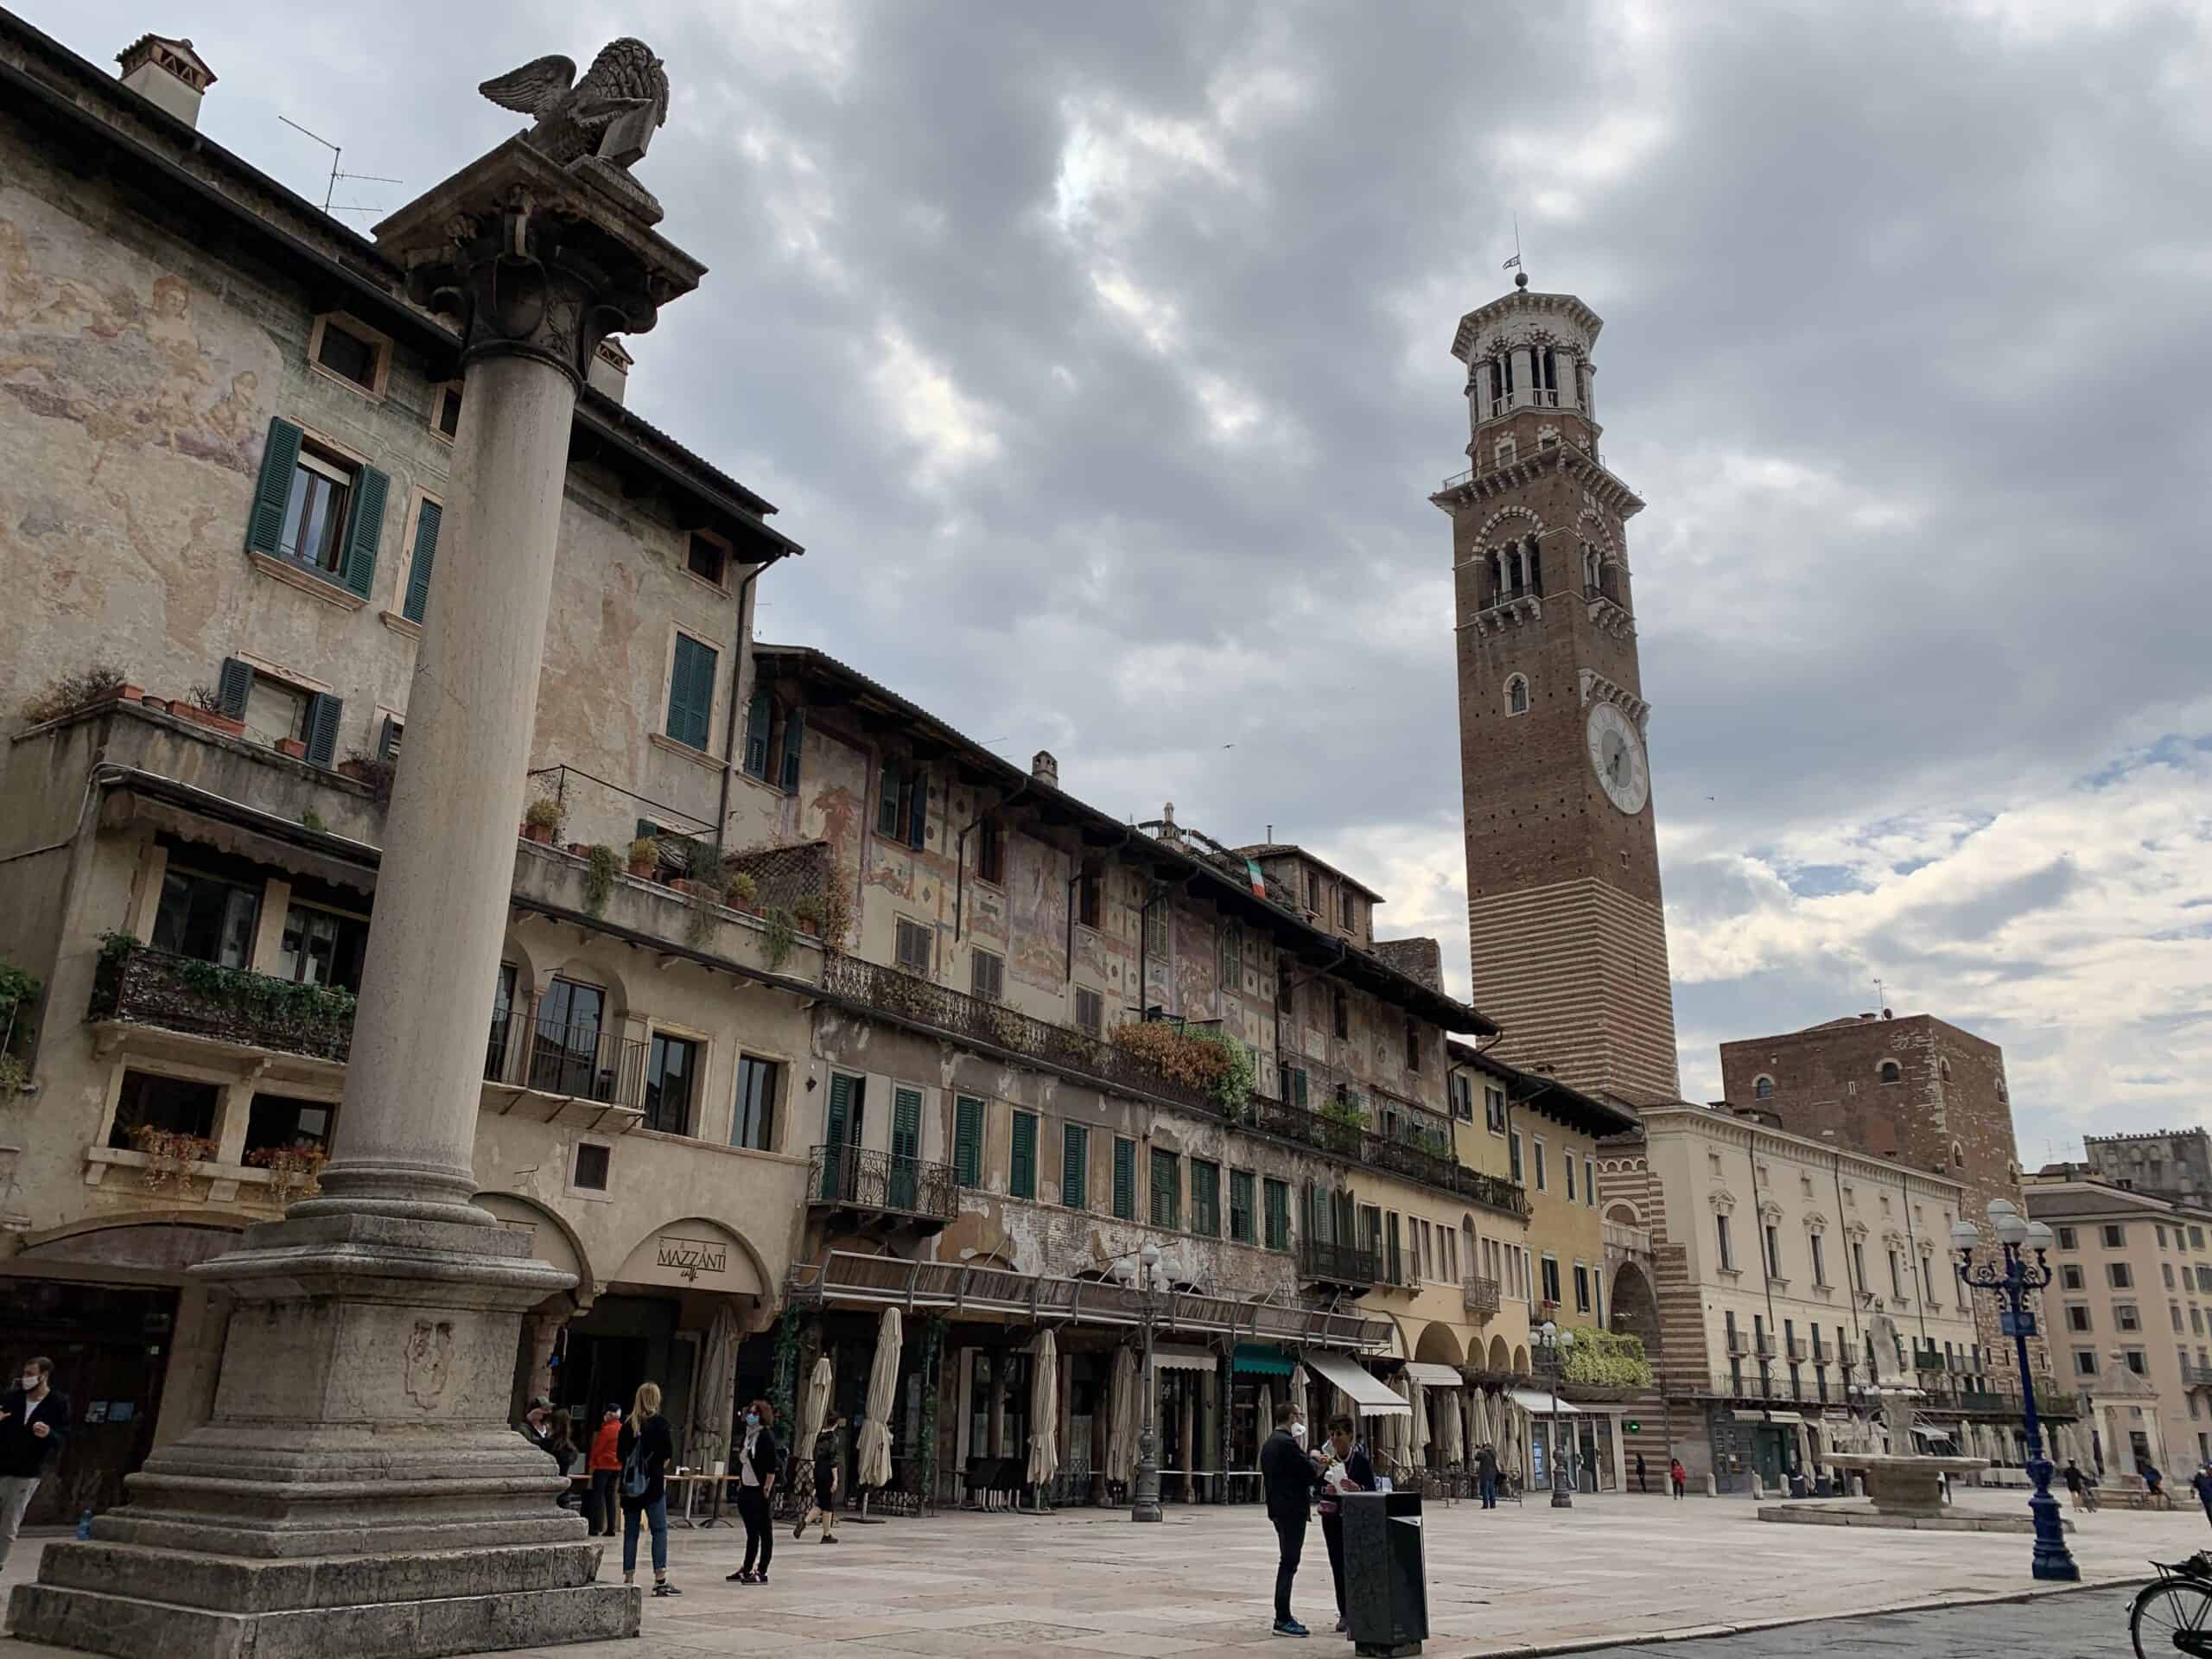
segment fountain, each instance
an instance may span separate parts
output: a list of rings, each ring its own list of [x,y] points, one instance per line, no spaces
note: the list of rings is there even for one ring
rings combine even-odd
[[[1861,1474],[1866,1499],[1799,1501],[1762,1506],[1758,1514],[1762,1521],[1948,1530],[2029,1531],[2033,1527],[2029,1516],[1944,1510],[1942,1477],[1987,1469],[1986,1459],[1923,1455],[1914,1449],[1916,1404],[1925,1393],[1904,1376],[1897,1357],[1900,1351],[1895,1324],[1886,1314],[1876,1313],[1870,1322],[1876,1382],[1865,1391],[1869,1406],[1880,1408],[1888,1433],[1890,1450],[1884,1452],[1872,1446],[1871,1427],[1860,1438],[1867,1443],[1856,1449],[1830,1452],[1824,1460],[1838,1468]]]

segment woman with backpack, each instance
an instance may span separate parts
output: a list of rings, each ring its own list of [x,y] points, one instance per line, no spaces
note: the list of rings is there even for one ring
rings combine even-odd
[[[779,1451],[769,1425],[773,1413],[767,1402],[757,1399],[746,1408],[736,1474],[739,1479],[738,1509],[747,1532],[747,1551],[741,1568],[727,1576],[728,1581],[745,1584],[767,1583],[772,1551],[772,1495],[781,1465]]]
[[[666,1581],[668,1529],[664,1478],[675,1458],[672,1431],[659,1410],[663,1393],[657,1383],[642,1382],[618,1438],[618,1452],[621,1461],[620,1484],[624,1520],[623,1555],[624,1584],[633,1583],[641,1523],[651,1528],[655,1597],[682,1593]]]

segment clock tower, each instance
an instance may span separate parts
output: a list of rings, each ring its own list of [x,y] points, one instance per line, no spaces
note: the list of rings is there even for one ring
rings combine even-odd
[[[1504,1027],[1501,1052],[1516,1064],[1634,1104],[1678,1096],[1679,1078],[1641,683],[1624,524],[1645,504],[1601,462],[1592,352],[1602,322],[1575,296],[1529,291],[1523,273],[1513,290],[1462,317],[1452,351],[1466,366],[1471,465],[1430,499],[1452,518],[1459,719],[1473,1000]]]

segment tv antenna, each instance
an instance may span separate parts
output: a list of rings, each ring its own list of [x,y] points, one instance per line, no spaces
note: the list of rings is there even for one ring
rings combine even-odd
[[[332,151],[332,163],[322,209],[327,215],[336,211],[372,213],[383,211],[378,207],[348,205],[334,207],[335,185],[340,179],[399,184],[404,181],[393,178],[344,172],[340,170],[342,148],[280,113],[280,121]]]

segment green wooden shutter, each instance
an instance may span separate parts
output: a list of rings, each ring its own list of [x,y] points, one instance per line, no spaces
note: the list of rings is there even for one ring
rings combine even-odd
[[[755,778],[766,779],[772,707],[770,693],[765,690],[757,690],[749,702],[742,769]]]
[[[962,1096],[956,1099],[955,1158],[955,1179],[961,1186],[980,1186],[983,1103],[977,1097]]]
[[[311,702],[308,720],[308,740],[306,759],[314,766],[327,768],[334,764],[335,750],[342,713],[342,698],[318,693]]]
[[[895,761],[885,760],[880,770],[877,830],[879,835],[893,836],[897,835],[902,779],[899,766]]]
[[[712,648],[681,632],[676,639],[671,674],[666,735],[693,748],[704,749],[709,742],[715,673],[717,654]]]
[[[438,504],[426,499],[421,504],[408,584],[402,611],[406,619],[420,623],[424,616],[442,519],[442,509]]]
[[[1308,1076],[1304,1069],[1296,1069],[1292,1073],[1294,1104],[1300,1110],[1308,1109]]]
[[[383,719],[379,734],[378,753],[379,758],[388,761],[393,760],[404,732],[403,723],[394,716],[386,714]]]
[[[353,484],[352,512],[341,577],[343,587],[357,595],[366,599],[372,589],[390,481],[386,474],[365,466],[358,471]]]
[[[1033,1199],[1035,1193],[1038,1118],[1035,1114],[1016,1110],[1013,1116],[1012,1153],[1009,1183],[1009,1194],[1016,1198]]]
[[[1114,1142],[1112,1209],[1116,1218],[1134,1221],[1135,1213],[1134,1191],[1135,1145],[1131,1140],[1116,1137]]]
[[[218,693],[222,715],[232,719],[244,719],[254,674],[250,665],[237,658],[226,658],[219,670]]]
[[[929,783],[927,772],[918,772],[914,781],[909,831],[909,844],[916,849],[925,847],[929,800]]]
[[[900,1087],[894,1091],[889,1191],[890,1208],[908,1212],[916,1208],[922,1097],[920,1090]]]
[[[1179,1228],[1180,1175],[1177,1154],[1155,1147],[1151,1157],[1151,1206],[1148,1220],[1153,1227],[1173,1230]]]
[[[1062,1203],[1067,1207],[1080,1210],[1088,1208],[1087,1173],[1088,1128],[1084,1126],[1071,1123],[1064,1126],[1063,1167],[1061,1186]]]
[[[301,428],[280,418],[271,417],[253,501],[249,515],[245,542],[247,549],[273,556],[278,553],[283,518],[289,502],[303,435]]]
[[[787,714],[785,719],[780,786],[785,793],[796,793],[799,784],[804,725],[804,709],[793,708]]]
[[[833,1201],[841,1196],[843,1160],[841,1155],[852,1112],[856,1080],[848,1074],[832,1072],[826,1116],[824,1142],[826,1154],[823,1161],[821,1197]]]

